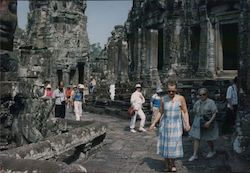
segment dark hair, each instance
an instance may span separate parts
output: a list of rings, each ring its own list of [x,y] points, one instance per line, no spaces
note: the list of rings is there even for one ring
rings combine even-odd
[[[233,81],[235,83],[239,82],[238,81],[238,80],[237,76],[236,76]]]

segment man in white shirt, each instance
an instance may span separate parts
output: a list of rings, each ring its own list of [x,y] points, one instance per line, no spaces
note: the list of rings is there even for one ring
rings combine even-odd
[[[130,127],[130,131],[133,133],[134,133],[137,131],[133,128],[135,128],[136,119],[137,115],[139,115],[141,120],[140,123],[139,131],[143,132],[147,131],[144,129],[145,121],[146,117],[142,109],[142,104],[145,103],[145,99],[141,92],[141,86],[140,84],[136,84],[135,89],[136,87],[136,91],[131,95],[131,97],[130,101],[132,106],[135,110],[135,114],[131,117]]]
[[[63,82],[59,82],[58,88],[55,90],[54,91],[52,96],[55,100],[55,117],[64,118],[65,118],[65,113],[66,105],[65,107],[66,103],[65,105],[66,98],[64,89],[64,85]]]
[[[232,132],[236,117],[237,113],[238,103],[238,96],[237,81],[237,77],[235,77],[233,81],[233,84],[228,87],[227,90],[226,96],[227,102],[227,107],[225,123],[224,125],[225,129],[224,129],[226,133],[228,132]]]

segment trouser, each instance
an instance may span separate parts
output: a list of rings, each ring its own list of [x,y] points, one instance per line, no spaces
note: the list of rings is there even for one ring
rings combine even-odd
[[[61,104],[63,105],[55,105],[55,117],[64,118],[65,118],[65,104]]]
[[[136,119],[137,115],[139,115],[141,120],[140,123],[140,127],[142,127],[143,128],[145,124],[145,120],[146,118],[144,113],[142,109],[137,110],[139,111],[135,111],[135,114],[131,117],[130,126],[131,129],[135,128]]]
[[[229,133],[233,132],[233,127],[234,127],[237,114],[237,110],[238,106],[237,105],[233,105],[233,110],[232,110],[228,108],[227,107],[226,114],[224,125],[224,133]]]
[[[82,102],[80,101],[74,101],[74,110],[76,118],[76,121],[80,121],[80,117],[82,116]]]

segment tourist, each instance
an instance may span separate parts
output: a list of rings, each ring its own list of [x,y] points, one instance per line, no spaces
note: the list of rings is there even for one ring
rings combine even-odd
[[[75,91],[73,96],[72,96],[74,104],[74,110],[76,118],[76,121],[80,121],[81,116],[82,118],[82,111],[83,113],[82,107],[84,102],[85,104],[84,92],[83,94],[84,86],[83,84],[79,84],[77,89]]]
[[[72,89],[70,85],[68,85],[65,92],[66,96],[67,110],[70,106],[71,102],[70,98],[71,100],[71,95]]]
[[[160,114],[160,110],[161,96],[162,90],[161,88],[157,88],[156,91],[156,93],[152,96],[150,100],[150,104],[152,112],[151,124],[152,123],[153,123],[157,114]],[[153,128],[156,129],[156,127]]]
[[[52,98],[53,94],[53,92],[51,88],[51,86],[49,83],[45,88],[44,95],[41,97],[46,98]]]
[[[89,84],[89,93],[92,94],[94,93],[96,86],[96,82],[95,78],[92,77],[90,78],[91,80]]]
[[[232,83],[227,89],[226,97],[227,101],[227,107],[225,121],[223,127],[225,133],[232,133],[232,131],[234,127],[237,113],[238,105],[238,96],[237,81],[237,77],[235,77]]]
[[[73,98],[74,94],[77,89],[77,85],[73,85],[72,88],[70,96],[70,103],[72,110],[73,113],[74,111],[74,103]]]
[[[188,113],[185,99],[183,96],[176,94],[177,90],[177,86],[175,82],[169,81],[167,85],[167,89],[168,95],[162,97],[161,102],[160,114],[157,115],[153,123],[151,124],[150,129],[152,130],[157,122],[161,119],[160,124],[159,133],[159,137],[157,147],[157,153],[161,155],[165,159],[165,163],[168,171],[172,172],[176,172],[175,159],[178,158],[183,157],[183,152],[182,137],[183,129],[182,125],[184,126],[184,130],[189,131],[190,127],[189,122],[189,117]]]
[[[145,121],[146,117],[142,109],[142,104],[145,103],[145,99],[141,92],[141,86],[140,84],[136,84],[135,89],[136,87],[136,90],[131,96],[130,100],[131,104],[135,111],[135,114],[131,117],[130,126],[130,132],[134,133],[137,131],[133,128],[135,128],[136,119],[137,115],[139,115],[141,120],[140,123],[139,131],[141,132],[145,132],[146,130],[144,129]]]
[[[189,161],[193,161],[197,159],[198,159],[198,152],[200,141],[200,140],[204,140],[207,141],[210,150],[206,157],[209,158],[213,157],[216,154],[213,141],[217,139],[219,136],[218,126],[216,121],[215,120],[216,115],[218,111],[214,101],[212,99],[208,98],[208,90],[205,88],[201,88],[198,93],[199,93],[199,100],[197,100],[193,107],[192,111],[195,116],[194,119],[189,135],[194,139],[193,146],[193,154],[189,159]]]
[[[59,82],[58,88],[56,90],[55,89],[53,93],[53,97],[55,100],[55,117],[64,118],[65,118],[66,97],[65,95],[64,86],[63,82]]]

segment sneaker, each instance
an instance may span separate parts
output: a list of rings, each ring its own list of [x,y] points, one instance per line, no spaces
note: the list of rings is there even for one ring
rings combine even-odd
[[[142,127],[140,127],[139,130],[141,132],[146,132],[146,130]]]
[[[134,129],[130,129],[130,132],[134,133],[138,132]]]
[[[190,157],[188,161],[191,162],[198,159],[198,156],[196,155],[194,155]]]
[[[209,152],[206,157],[209,158],[213,157],[216,153],[215,151],[213,152]]]

